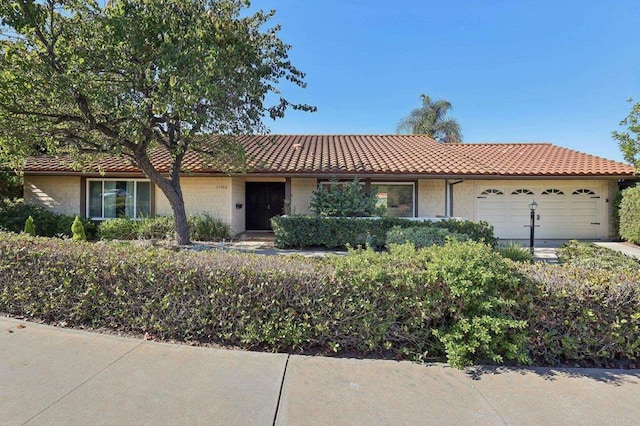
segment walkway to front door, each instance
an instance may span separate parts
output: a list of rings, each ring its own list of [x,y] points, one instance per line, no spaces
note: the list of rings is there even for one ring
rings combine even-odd
[[[275,216],[284,214],[285,183],[281,182],[247,182],[245,187],[246,195],[246,230],[271,230],[270,219]]]

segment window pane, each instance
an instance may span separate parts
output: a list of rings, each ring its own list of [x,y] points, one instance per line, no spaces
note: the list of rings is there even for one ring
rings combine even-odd
[[[137,206],[136,217],[149,217],[151,213],[150,210],[150,182],[137,182],[137,198],[136,202]]]
[[[407,184],[393,185],[377,184],[373,183],[371,187],[377,190],[378,198],[378,205],[385,206],[387,216],[398,217],[414,217],[414,202],[413,185]]]
[[[102,181],[89,181],[89,217],[97,218],[102,217]]]
[[[103,196],[104,212],[104,218],[117,218],[117,192],[118,190],[116,186],[117,182],[115,181],[104,181],[104,192]]]

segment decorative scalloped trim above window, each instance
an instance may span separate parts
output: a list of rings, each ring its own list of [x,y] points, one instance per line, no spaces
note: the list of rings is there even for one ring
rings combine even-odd
[[[524,188],[519,188],[521,189],[517,189],[512,192],[511,195],[534,195],[534,194],[531,190]]]
[[[558,189],[552,188],[542,191],[541,195],[564,195],[564,192]]]
[[[481,195],[503,195],[505,194],[501,191],[497,189],[487,189],[483,191],[482,190]]]
[[[580,188],[582,189],[578,189],[572,192],[572,195],[596,195],[596,193],[592,190],[584,188]]]

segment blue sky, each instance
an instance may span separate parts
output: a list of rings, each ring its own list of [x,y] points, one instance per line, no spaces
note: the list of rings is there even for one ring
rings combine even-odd
[[[420,105],[419,94],[449,100],[453,105],[452,115],[460,122],[465,142],[546,142],[621,161],[623,157],[610,134],[630,111],[629,97],[640,101],[640,2],[636,0],[539,0],[415,1],[343,0],[252,0],[252,8],[276,9],[272,23],[282,25],[281,38],[293,46],[289,56],[293,64],[307,74],[307,89],[283,85],[283,94],[291,101],[315,105],[319,110],[313,114],[290,111],[284,119],[266,122],[273,133],[296,134],[395,134],[398,121]]]

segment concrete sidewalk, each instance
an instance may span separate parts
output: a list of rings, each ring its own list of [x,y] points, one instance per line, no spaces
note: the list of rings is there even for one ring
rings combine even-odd
[[[0,425],[150,424],[298,425],[457,424],[491,425],[562,424],[603,424],[636,425],[640,416],[640,370],[555,369],[535,368],[489,368],[461,371],[440,364],[427,366],[404,362],[297,356],[204,348],[167,344],[52,327],[0,317]]]

